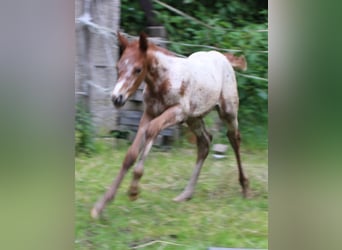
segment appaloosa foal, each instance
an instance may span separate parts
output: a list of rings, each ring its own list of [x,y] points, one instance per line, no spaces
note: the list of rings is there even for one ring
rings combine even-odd
[[[228,126],[227,136],[234,150],[237,162],[239,174],[239,181],[242,188],[243,195],[247,196],[249,183],[241,164],[239,148],[240,144],[240,136],[238,128],[238,109],[239,101],[235,74],[228,56],[215,51],[203,52],[197,52],[186,58],[177,57],[167,50],[148,42],[146,35],[142,33],[138,41],[129,42],[126,38],[118,34],[119,43],[123,53],[117,65],[119,78],[112,93],[113,104],[117,107],[123,106],[127,100],[137,89],[142,82],[147,82],[144,91],[144,101],[145,107],[135,139],[128,151],[124,160],[119,174],[103,197],[96,203],[91,212],[92,217],[97,218],[103,210],[106,204],[114,198],[118,188],[128,170],[135,162],[139,155],[141,155],[134,169],[132,182],[129,191],[129,195],[132,200],[138,198],[138,183],[143,174],[144,162],[152,146],[154,140],[161,130],[178,123],[185,122],[197,137],[197,160],[194,171],[184,191],[173,200],[178,201],[185,201],[192,197],[201,168],[209,152],[209,147],[212,137],[205,128],[202,118],[216,106],[220,117]]]

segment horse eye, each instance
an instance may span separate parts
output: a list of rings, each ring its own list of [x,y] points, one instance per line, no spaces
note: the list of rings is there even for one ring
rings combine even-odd
[[[141,68],[135,68],[134,71],[135,74],[140,74],[142,70]]]

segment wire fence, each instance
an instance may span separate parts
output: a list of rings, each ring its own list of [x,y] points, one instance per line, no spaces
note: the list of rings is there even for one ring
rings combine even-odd
[[[87,13],[85,13],[79,17],[75,19],[75,24],[86,26],[92,32],[105,38],[117,38],[117,31],[97,24],[92,21],[91,16]],[[149,38],[150,41],[159,44],[174,44],[180,46],[193,47],[209,49],[220,51],[228,52],[263,53],[268,53],[268,51],[256,50],[248,51],[240,49],[233,49],[221,48],[213,46],[196,44],[191,44],[187,43],[170,41],[160,38]],[[209,25],[179,10],[169,5],[158,0],[153,1],[157,3],[173,12],[186,18],[196,22],[210,29],[216,28]],[[98,85],[92,81],[87,81],[88,85],[93,87],[97,90],[103,92],[101,93],[109,94],[111,88],[103,88],[102,86]],[[266,81],[268,82],[268,79],[252,75],[244,74],[236,72],[237,75],[255,80]],[[128,39],[136,39],[139,37],[122,32]],[[268,32],[268,30],[241,30],[248,32]],[[109,62],[110,66],[114,66],[115,62],[112,58],[106,58]],[[87,93],[77,91],[79,92],[75,92],[76,95],[87,95]],[[186,56],[172,52],[176,55],[180,57],[186,58]],[[106,50],[109,50],[108,46],[104,46]],[[110,53],[106,53],[107,55]]]

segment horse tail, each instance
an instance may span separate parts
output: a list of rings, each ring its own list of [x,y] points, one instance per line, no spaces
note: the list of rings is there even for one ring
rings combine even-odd
[[[232,65],[234,69],[238,69],[244,71],[248,70],[247,69],[247,62],[244,56],[245,55],[237,56],[232,55],[234,54],[227,53],[223,53],[223,54],[231,64]]]

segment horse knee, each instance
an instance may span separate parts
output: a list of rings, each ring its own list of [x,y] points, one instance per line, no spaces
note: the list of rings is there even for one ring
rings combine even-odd
[[[124,160],[123,165],[123,167],[127,169],[129,168],[133,165],[136,160],[138,156],[138,151],[134,149],[130,148],[127,153]]]
[[[155,126],[152,125],[154,124],[150,124],[147,129],[146,132],[146,140],[151,140],[155,138],[158,134],[158,131]]]

